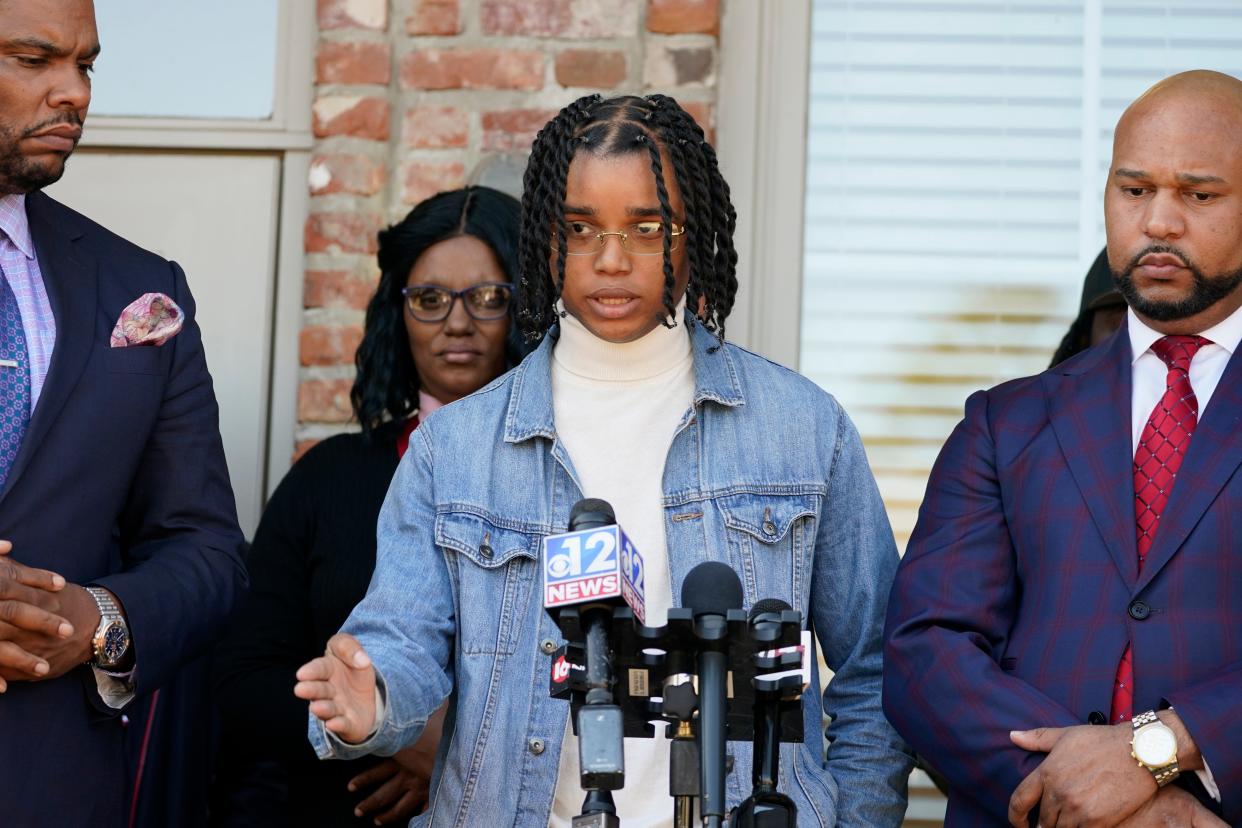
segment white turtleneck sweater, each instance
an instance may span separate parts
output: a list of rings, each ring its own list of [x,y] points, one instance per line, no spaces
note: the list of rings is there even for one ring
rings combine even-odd
[[[666,459],[677,428],[693,404],[694,375],[691,345],[683,315],[684,298],[677,311],[678,325],[670,330],[661,325],[637,341],[617,344],[597,338],[571,315],[562,319],[560,337],[553,350],[552,393],[556,431],[573,464],[584,497],[605,498],[614,508],[618,521],[643,557],[645,570],[645,605],[648,625],[663,625],[672,602],[664,523],[662,479]],[[666,828],[672,824],[672,799],[667,795],[669,778],[668,743],[658,735],[656,739],[625,739],[625,788],[614,793],[618,814],[628,828]],[[581,809],[584,794],[579,785],[578,740],[567,725],[549,828],[567,828]]]

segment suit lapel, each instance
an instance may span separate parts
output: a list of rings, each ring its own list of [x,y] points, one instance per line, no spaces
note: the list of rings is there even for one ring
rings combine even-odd
[[[1182,545],[1242,462],[1242,348],[1238,348],[1231,357],[1209,401],[1197,426],[1171,492],[1137,586],[1138,591],[1146,586]]]
[[[1094,358],[1089,357],[1072,361],[1067,369],[1048,371],[1043,375],[1052,426],[1074,480],[1115,565],[1127,584],[1133,586],[1138,577],[1133,488],[1130,409],[1132,379],[1130,342],[1124,326]]]
[[[42,193],[32,193],[26,198],[27,214],[41,274],[56,323],[56,337],[47,377],[12,469],[5,492],[13,491],[78,381],[89,358],[94,337],[98,287],[95,261],[75,243],[81,235],[80,229],[57,224],[48,213],[54,202]]]

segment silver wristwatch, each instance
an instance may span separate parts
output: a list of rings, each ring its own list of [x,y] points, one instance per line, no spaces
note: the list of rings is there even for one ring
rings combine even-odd
[[[119,604],[111,593],[101,587],[87,586],[86,589],[97,604],[101,617],[92,640],[93,657],[88,663],[92,666],[106,671],[116,669],[128,653],[130,646],[130,634],[126,620]]]
[[[1177,778],[1180,773],[1178,762],[1176,736],[1170,728],[1160,721],[1155,712],[1149,710],[1133,717],[1132,756],[1140,765],[1151,773],[1158,786],[1162,787]]]

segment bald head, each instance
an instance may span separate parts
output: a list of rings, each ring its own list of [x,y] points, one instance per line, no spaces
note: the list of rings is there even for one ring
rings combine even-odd
[[[1207,121],[1199,123],[1206,128],[1238,129],[1242,124],[1242,80],[1223,73],[1207,70],[1192,70],[1168,77],[1155,84],[1132,103],[1119,120],[1116,131],[1118,137],[1148,118],[1182,118],[1205,117]]]
[[[1119,290],[1141,319],[1164,333],[1199,333],[1222,320],[1242,304],[1242,80],[1218,72],[1198,70],[1178,74],[1160,81],[1131,104],[1119,120],[1114,136],[1112,164],[1105,192],[1105,212],[1109,263]]]

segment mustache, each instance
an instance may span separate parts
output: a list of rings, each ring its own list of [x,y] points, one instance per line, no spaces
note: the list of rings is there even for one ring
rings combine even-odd
[[[1139,266],[1139,262],[1146,256],[1154,254],[1163,254],[1175,256],[1186,269],[1197,272],[1187,256],[1179,249],[1169,244],[1157,243],[1149,245],[1134,256],[1127,265],[1124,272],[1129,275]]]
[[[52,127],[65,124],[82,128],[83,120],[76,111],[68,111],[53,117],[29,127],[22,132],[21,137],[24,138],[29,137]]]

